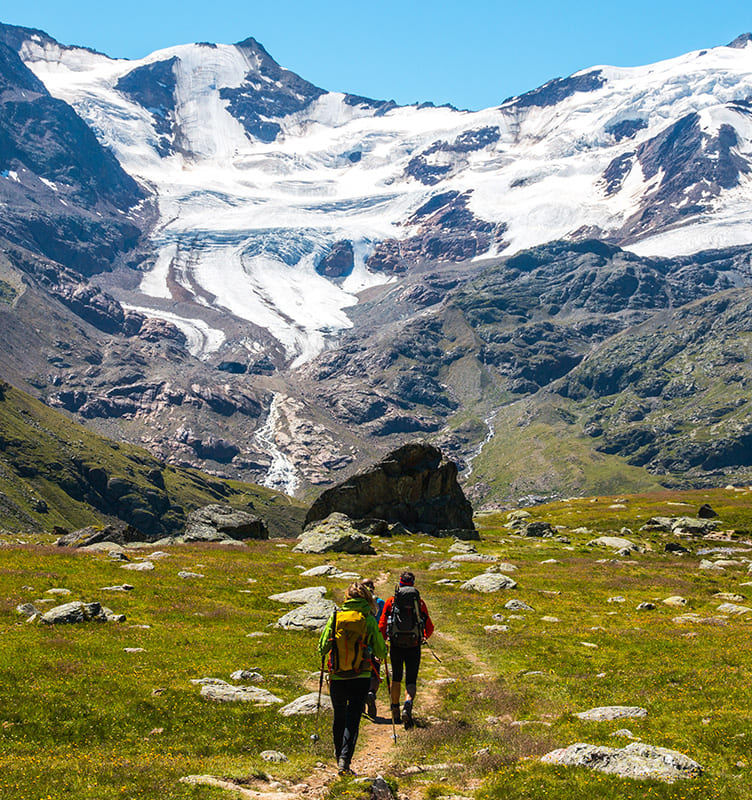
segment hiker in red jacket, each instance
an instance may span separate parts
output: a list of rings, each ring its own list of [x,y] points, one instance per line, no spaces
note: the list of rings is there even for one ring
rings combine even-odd
[[[414,585],[415,577],[412,572],[406,571],[401,576],[393,596],[387,600],[379,623],[379,629],[389,645],[392,669],[391,702],[392,720],[396,723],[403,722],[405,729],[413,728],[412,708],[417,686],[417,679],[421,656],[421,644],[433,634],[434,627],[425,604]],[[400,716],[400,698],[403,673],[405,680],[405,702]]]

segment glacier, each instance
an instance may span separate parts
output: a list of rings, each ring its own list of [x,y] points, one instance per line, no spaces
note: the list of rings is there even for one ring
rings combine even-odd
[[[187,335],[192,353],[206,359],[230,344],[248,339],[261,346],[253,331],[264,330],[278,342],[293,367],[315,357],[352,324],[347,312],[363,289],[392,280],[392,275],[367,268],[367,261],[380,241],[407,239],[418,227],[409,218],[438,192],[469,192],[468,210],[479,219],[504,225],[504,239],[479,257],[508,254],[555,239],[586,235],[617,236],[666,181],[665,170],[646,176],[640,157],[658,136],[689,115],[698,114],[700,132],[710,140],[722,131],[734,130],[733,155],[752,162],[752,42],[715,48],[640,67],[596,66],[489,109],[473,112],[430,106],[399,107],[317,89],[278,66],[253,39],[236,45],[185,45],[159,50],[138,61],[112,58],[31,35],[19,54],[52,94],[72,105],[128,172],[153,192],[160,215],[149,240],[154,255],[137,286],[109,288],[125,306],[175,322]],[[750,175],[741,171],[736,187],[708,194],[705,209],[660,228],[624,235],[620,243],[642,255],[678,255],[752,241]],[[316,272],[319,260],[341,239],[353,243],[354,267],[346,278],[330,279]],[[615,161],[624,165],[618,191],[606,192],[603,175]],[[472,136],[486,130],[494,136]]]

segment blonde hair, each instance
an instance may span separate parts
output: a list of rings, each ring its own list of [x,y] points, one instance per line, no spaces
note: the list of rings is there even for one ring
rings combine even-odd
[[[348,586],[345,592],[345,599],[365,599],[371,608],[375,611],[377,607],[372,593],[368,587],[362,582],[354,582]]]

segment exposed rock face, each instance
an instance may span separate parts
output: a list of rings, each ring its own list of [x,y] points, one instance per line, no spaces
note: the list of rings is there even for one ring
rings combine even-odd
[[[255,515],[226,505],[212,504],[201,508],[189,514],[184,535],[180,538],[187,542],[192,541],[213,541],[255,539],[268,539],[268,532],[265,522]]]
[[[341,240],[334,243],[329,251],[316,266],[316,271],[328,278],[344,278],[352,272],[354,265],[354,252],[352,244],[349,240]]]
[[[388,455],[379,463],[321,494],[309,511],[305,521],[306,526],[323,519],[333,512],[341,512],[353,519],[373,518],[402,523],[408,530],[433,534],[448,530],[474,530],[472,508],[457,481],[457,468],[453,461],[446,460],[438,448],[422,443],[411,443],[399,448]]]
[[[511,589],[516,588],[517,583],[507,575],[491,573],[486,573],[477,576],[462,584],[460,588],[464,590],[475,591],[485,593],[491,593],[506,589]]]
[[[51,609],[41,616],[41,622],[47,624],[72,624],[89,621],[96,621],[103,622],[112,621],[121,622],[125,620],[125,615],[116,615],[109,609],[103,606],[98,602],[87,603],[79,602],[71,602]]]
[[[309,630],[318,631],[322,630],[336,606],[332,600],[323,599],[300,606],[292,610],[280,618],[276,623],[276,627],[288,630]]]

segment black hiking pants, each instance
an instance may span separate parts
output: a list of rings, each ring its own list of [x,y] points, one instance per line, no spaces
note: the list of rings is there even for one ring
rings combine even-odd
[[[421,646],[406,647],[400,647],[393,644],[390,647],[390,656],[392,667],[392,680],[396,683],[401,683],[404,675],[406,687],[415,687],[417,683],[417,679],[421,657]]]
[[[333,728],[333,735],[336,759],[345,762],[345,766],[349,767],[354,751],[358,736],[360,721],[370,683],[370,677],[348,679],[332,679],[329,688],[334,713]]]

